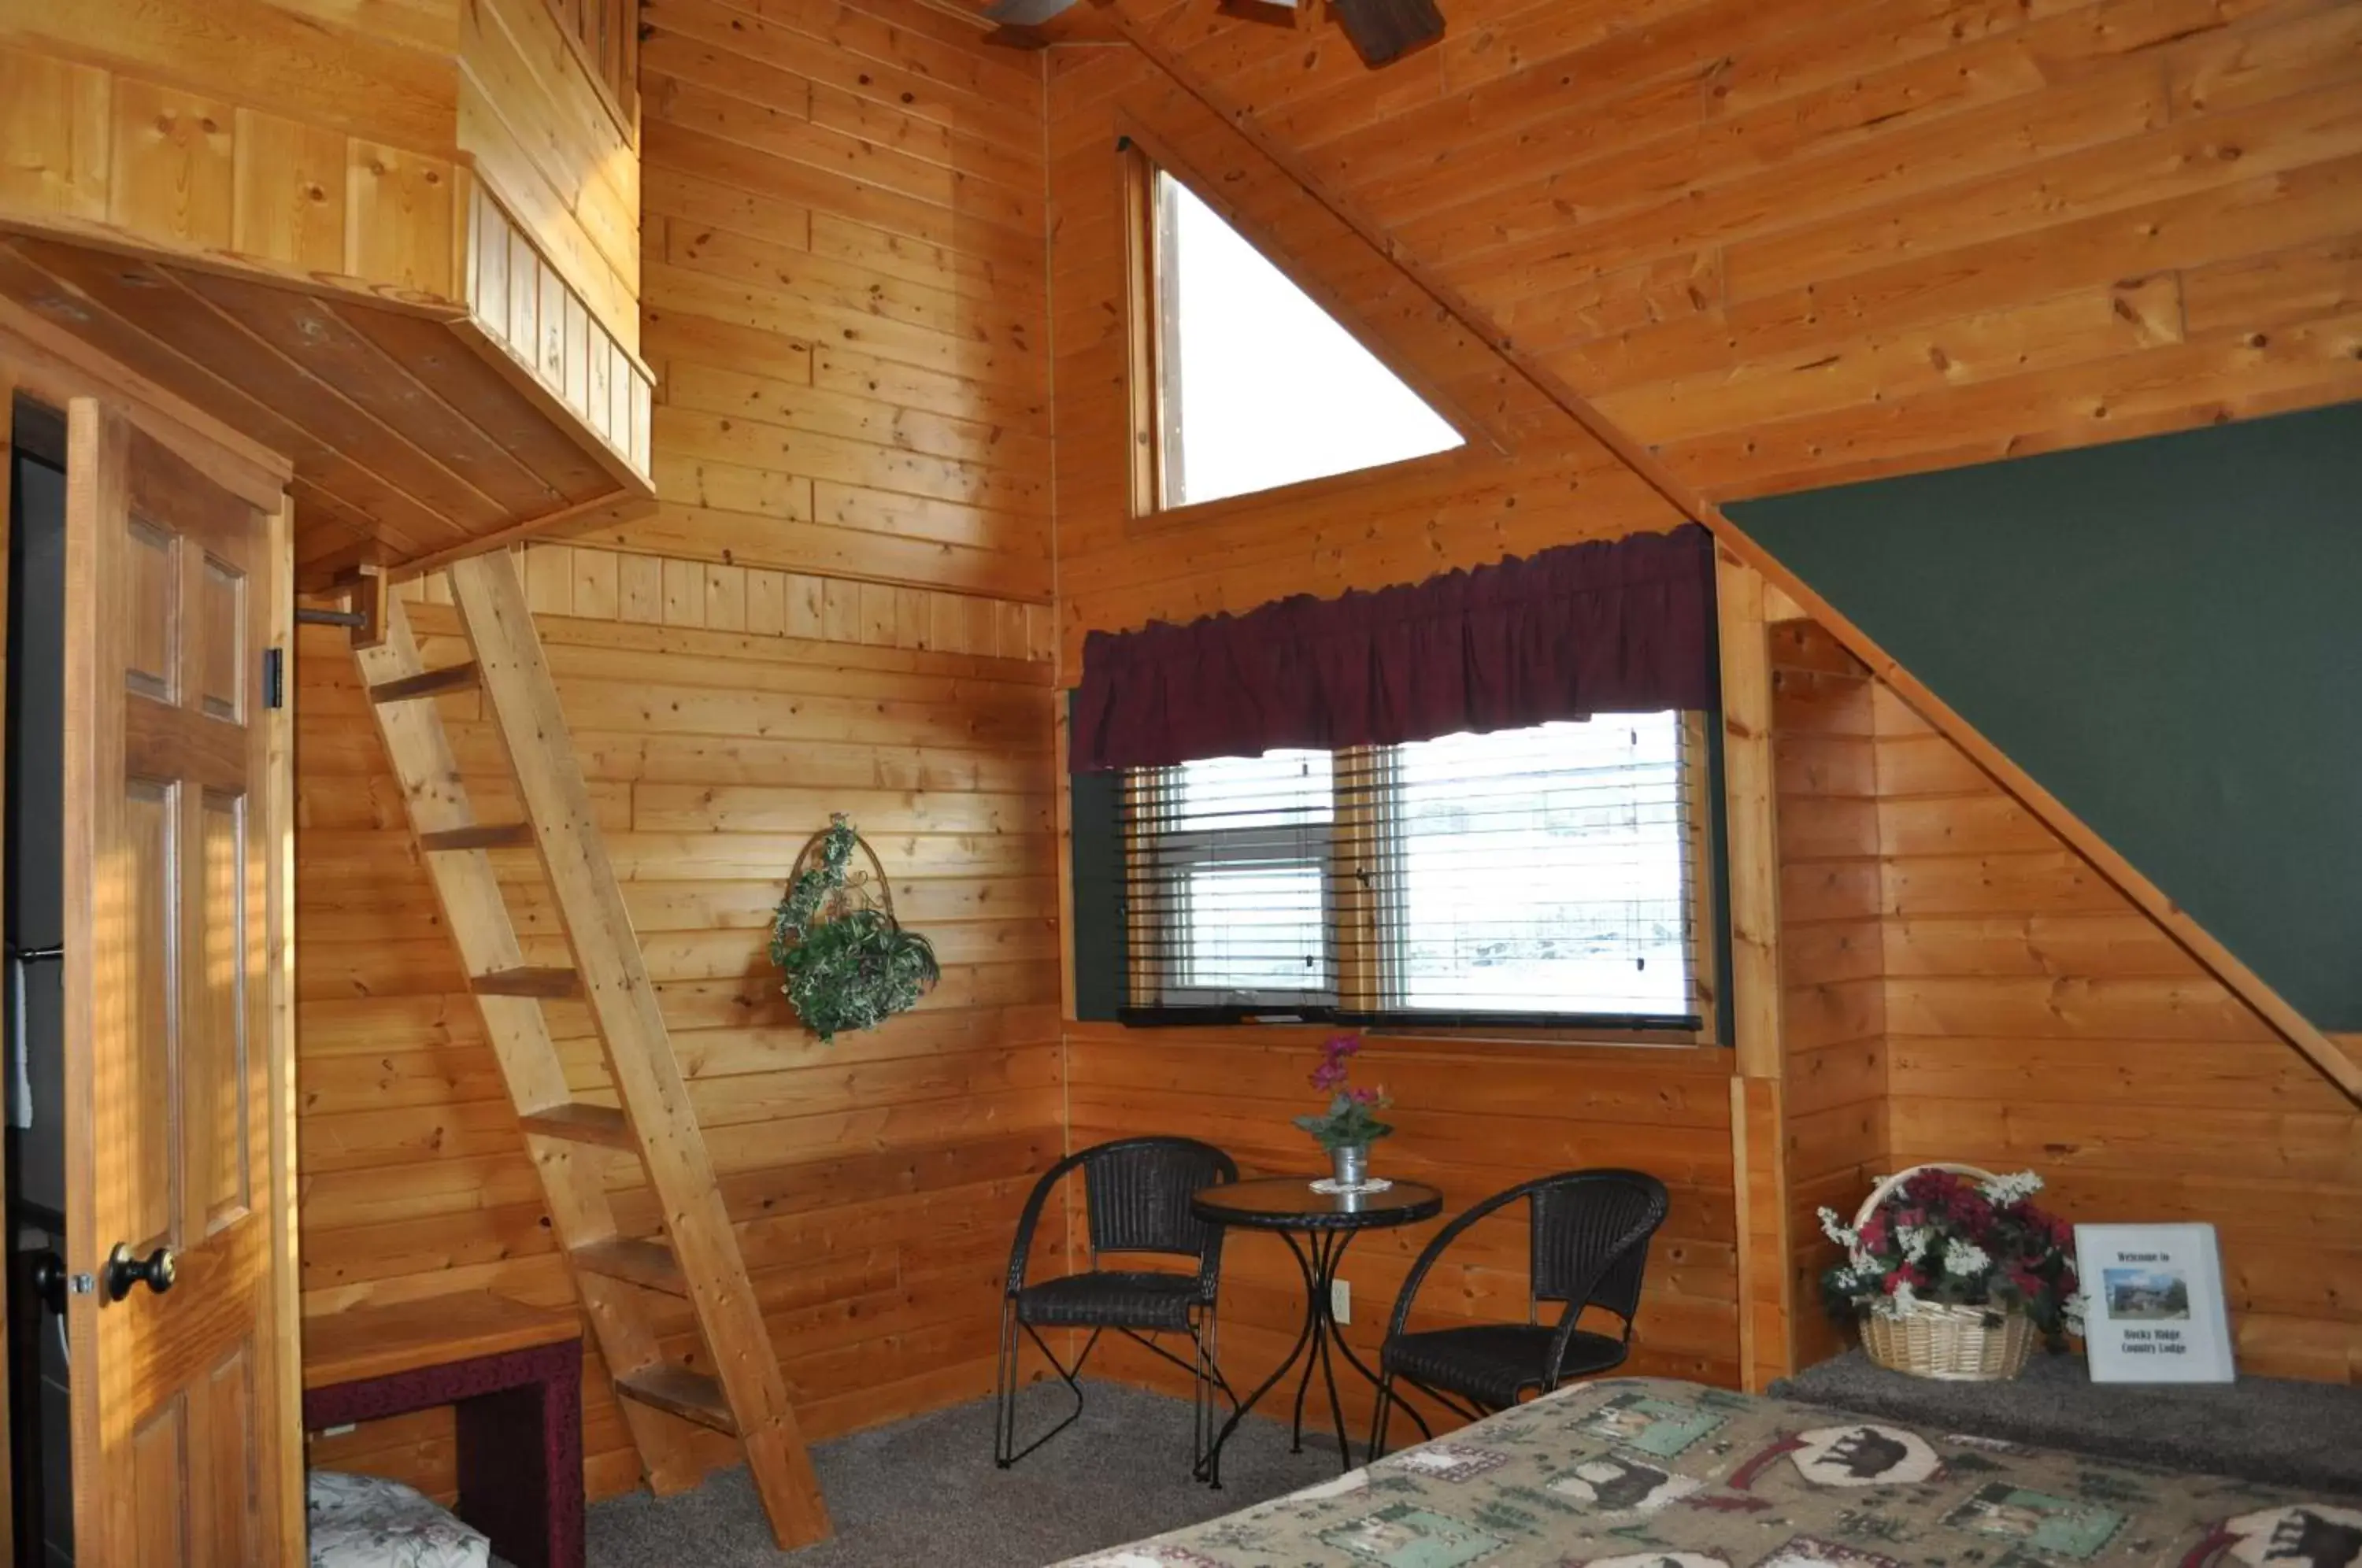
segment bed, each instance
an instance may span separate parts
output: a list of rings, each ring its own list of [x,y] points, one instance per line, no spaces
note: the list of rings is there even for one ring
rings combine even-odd
[[[1070,1568],[2068,1568],[2161,1563],[2176,1568],[2356,1568],[2362,1563],[2362,1507],[2220,1477],[2186,1474],[1866,1419],[1822,1408],[1665,1380],[1614,1379],[1578,1385],[1309,1489],[1153,1540],[1071,1560]]]

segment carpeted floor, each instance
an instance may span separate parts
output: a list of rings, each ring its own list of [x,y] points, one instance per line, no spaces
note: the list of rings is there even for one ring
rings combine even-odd
[[[977,1401],[816,1446],[815,1461],[837,1531],[833,1540],[791,1555],[776,1551],[744,1469],[726,1471],[690,1493],[661,1499],[638,1492],[592,1506],[587,1526],[589,1568],[735,1568],[778,1564],[804,1568],[909,1568],[935,1562],[967,1568],[1031,1568],[1220,1515],[1338,1474],[1333,1436],[1308,1437],[1304,1453],[1290,1455],[1286,1424],[1250,1416],[1223,1454],[1224,1487],[1219,1493],[1189,1479],[1190,1412],[1187,1401],[1093,1382],[1083,1419],[1005,1473],[991,1463],[991,1402]],[[1031,1387],[1020,1406],[1021,1442],[1052,1424],[1071,1406],[1061,1388]]]
[[[1951,1383],[1915,1378],[1877,1367],[1859,1349],[1771,1386],[1775,1395],[1934,1428],[2362,1498],[2362,1387],[2242,1375],[2235,1384],[2172,1386],[2093,1385],[2082,1355],[2036,1353],[2019,1379],[1998,1383]]]

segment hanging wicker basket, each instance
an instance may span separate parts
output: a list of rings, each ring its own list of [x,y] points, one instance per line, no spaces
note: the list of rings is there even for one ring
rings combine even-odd
[[[2022,1310],[1916,1301],[1908,1311],[1893,1317],[1866,1312],[1860,1320],[1860,1334],[1866,1353],[1879,1365],[1916,1376],[1949,1381],[1997,1381],[2016,1378],[2026,1364],[2036,1338],[2034,1321]],[[1989,1182],[1993,1175],[1977,1166],[1935,1162],[1909,1167],[1878,1183],[1856,1211],[1852,1226],[1858,1232],[1885,1200],[1916,1173],[1934,1168]]]
[[[940,979],[940,966],[926,937],[900,926],[895,916],[892,889],[876,851],[842,813],[834,813],[831,827],[813,836],[799,856],[771,925],[770,955],[784,977],[783,990],[800,1020],[826,1044],[846,1029],[868,1029],[911,1007]]]
[[[895,914],[890,882],[885,874],[880,858],[866,838],[855,834],[852,841],[855,859],[845,867],[843,880],[828,890],[816,915],[816,923],[833,922],[859,910],[877,910],[891,919]],[[832,828],[813,834],[800,851],[789,874],[788,884],[791,889],[806,871],[823,865]]]

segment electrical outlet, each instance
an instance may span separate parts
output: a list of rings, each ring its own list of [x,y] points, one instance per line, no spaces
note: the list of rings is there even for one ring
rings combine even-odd
[[[1352,1320],[1350,1282],[1342,1278],[1334,1278],[1331,1283],[1331,1315],[1338,1324],[1350,1324]]]

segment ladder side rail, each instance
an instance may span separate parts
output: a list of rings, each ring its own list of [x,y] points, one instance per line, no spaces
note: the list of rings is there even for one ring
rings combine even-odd
[[[447,573],[495,727],[500,732],[573,954],[581,988],[605,1044],[609,1068],[633,1129],[702,1335],[775,1533],[783,1546],[811,1543],[830,1533],[827,1513],[684,1079],[583,778],[513,559],[504,551],[455,561]]]
[[[432,701],[372,703],[388,756],[407,807],[414,836],[478,825],[441,713]],[[524,965],[521,945],[490,856],[480,850],[422,855],[462,964],[469,975],[516,970]],[[473,997],[514,1108],[523,1116],[565,1105],[571,1096],[542,1004],[530,998],[479,994]],[[612,1156],[552,1137],[527,1136],[527,1148],[542,1184],[558,1245],[568,1253],[618,1240],[618,1226],[606,1192],[605,1169]],[[574,1278],[611,1376],[654,1367],[663,1360],[660,1347],[631,1286],[574,1271]],[[691,1433],[658,1412],[623,1400],[627,1425],[652,1482],[689,1485],[697,1477]],[[388,595],[381,643],[355,650],[363,681],[375,685],[418,676],[425,668],[401,602]]]

